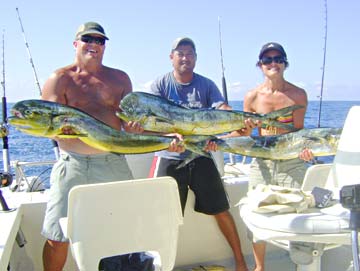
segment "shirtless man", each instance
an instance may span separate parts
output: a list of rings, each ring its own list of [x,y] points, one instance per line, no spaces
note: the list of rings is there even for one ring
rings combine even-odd
[[[263,114],[286,107],[300,104],[304,107],[278,119],[285,123],[291,124],[297,129],[302,129],[304,126],[304,119],[308,101],[306,91],[294,85],[284,79],[284,72],[288,65],[286,52],[279,43],[271,42],[264,45],[260,51],[259,58],[257,65],[263,73],[264,77],[264,82],[247,93],[244,99],[244,106],[243,110],[249,112],[254,112]],[[312,152],[306,149],[299,154],[299,158],[288,160],[281,160],[255,159],[251,166],[249,186],[249,190],[254,189],[258,183],[277,185],[298,188],[301,186],[306,169],[305,161],[309,161],[313,159]],[[287,130],[276,128],[278,127],[260,127],[262,124],[249,120],[245,120],[246,127],[238,131],[231,133],[232,136],[241,135],[251,135],[253,129],[258,126],[258,131],[260,136],[284,134],[288,132]],[[253,251],[256,265],[254,270],[259,271],[264,271],[265,247],[265,242],[255,242],[253,245]]]
[[[132,91],[132,85],[129,77],[125,72],[105,66],[102,63],[105,47],[105,43],[108,39],[102,26],[94,22],[87,22],[78,28],[73,45],[76,51],[74,64],[56,70],[45,83],[43,90],[42,99],[56,102],[75,107],[82,110],[116,129],[124,129],[130,132],[142,132],[143,130],[137,122],[122,123],[115,114],[118,109],[119,102],[124,96]],[[59,218],[67,216],[67,209],[68,193],[74,185],[132,179],[132,175],[124,156],[105,152],[91,147],[77,139],[56,139],[60,149],[60,158],[52,169],[50,194],[45,217],[42,233],[47,239],[44,246],[43,255],[43,263],[45,271],[49,270],[53,271],[62,270],[66,260],[68,248],[68,241],[64,236],[59,224]],[[175,140],[168,149],[175,152],[177,147]],[[72,131],[63,131],[70,134]]]

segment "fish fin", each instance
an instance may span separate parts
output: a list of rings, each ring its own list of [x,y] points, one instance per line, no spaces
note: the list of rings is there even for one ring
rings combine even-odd
[[[185,166],[195,159],[196,157],[197,159],[198,155],[194,153],[191,153],[185,160],[176,167],[176,169],[179,169]]]
[[[59,134],[55,136],[62,139],[70,139],[79,138],[88,137],[88,135],[86,134]]]
[[[174,122],[171,120],[167,118],[161,117],[155,115],[151,116],[154,117],[156,122],[163,122],[167,123],[171,125],[174,125]]]
[[[201,144],[191,143],[187,143],[189,144],[185,144],[185,148],[188,150],[189,150],[193,153],[210,158],[211,157],[209,153],[203,150],[203,148]]]
[[[208,139],[214,139],[217,137],[211,136],[187,136],[185,137],[184,138],[184,145],[187,150],[191,151],[191,153],[182,163],[178,165],[177,169],[178,169],[185,166],[200,155],[209,158],[213,158],[209,152],[204,151],[205,144]]]
[[[131,121],[137,121],[141,123],[145,123],[147,118],[155,118],[153,119],[157,122],[164,122],[169,124],[174,125],[174,123],[172,120],[162,117],[160,117],[152,113],[151,113],[148,115],[139,115],[137,119],[137,120],[134,119],[125,114],[124,112],[116,111],[115,113],[117,117],[127,122]]]
[[[184,147],[192,152],[209,158],[211,157],[209,153],[204,150],[207,140],[213,139],[214,140],[217,138],[213,136],[187,136],[185,137],[184,138]]]
[[[116,116],[122,120],[125,120],[123,121],[129,122],[131,119],[124,113],[120,111],[116,111],[115,114]]]
[[[268,121],[264,121],[261,126],[261,127],[266,129],[267,127],[272,126],[279,128],[281,128],[287,130],[291,132],[293,132],[299,130],[292,125],[293,124],[288,124],[282,123],[278,121],[274,120],[270,120]]]
[[[303,136],[305,139],[312,141],[320,141],[323,139],[321,137],[313,136],[305,136],[307,135]]]

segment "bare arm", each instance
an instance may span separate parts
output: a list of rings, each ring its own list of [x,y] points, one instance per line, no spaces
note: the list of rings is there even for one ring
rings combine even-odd
[[[66,104],[65,91],[66,80],[65,76],[57,72],[54,72],[47,80],[44,85],[42,90],[42,94],[41,99],[45,100]]]
[[[245,127],[241,129],[237,130],[225,135],[221,136],[221,138],[235,137],[242,136],[250,136],[252,132],[252,129],[256,127],[258,124],[252,120],[247,118],[244,122]],[[243,111],[248,112],[255,112],[254,108],[252,106],[253,102],[255,99],[255,94],[256,94],[255,90],[250,90],[246,95],[244,99],[243,106]]]
[[[299,89],[296,96],[294,98],[296,104],[299,105],[303,106],[303,108],[296,110],[293,112],[293,116],[294,126],[296,129],[300,129],[304,128],[304,123],[305,115],[308,103],[306,91],[302,89]]]

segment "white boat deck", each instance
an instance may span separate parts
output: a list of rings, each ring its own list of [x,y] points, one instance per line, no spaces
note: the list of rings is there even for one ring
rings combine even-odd
[[[12,193],[3,188],[5,197],[10,208],[15,207],[21,204],[20,208],[15,211],[7,213],[0,213],[0,271],[5,270],[10,259],[11,271],[35,271],[42,270],[42,248],[45,240],[40,234],[48,193],[36,192],[29,193],[23,192]],[[215,221],[212,217],[197,213],[193,211],[194,195],[190,193],[185,211],[184,224],[180,227],[176,262],[174,271],[183,271],[202,266],[220,265],[230,271],[235,269],[231,250],[218,228]],[[245,196],[247,191],[247,166],[227,164],[225,170],[224,182],[232,206],[230,210],[236,223],[241,241],[243,252],[250,271],[254,266],[250,239],[247,238],[246,228],[239,215],[239,209],[235,206],[241,198]],[[322,271],[350,271],[352,258],[351,247],[346,245],[336,249],[325,251],[322,257]],[[266,256],[266,271],[282,271],[297,270],[295,264],[291,261],[288,252],[269,244]],[[20,226],[28,242],[23,248],[19,248],[15,240],[16,234]],[[68,260],[64,270],[69,271],[77,270],[76,265],[69,250]],[[145,177],[139,173],[135,173],[135,178]]]
[[[15,243],[15,239],[21,222],[21,218],[22,214],[21,209],[16,209],[16,210],[5,212],[0,212],[0,222],[1,220],[0,227],[0,270],[7,270],[7,268],[10,258],[13,245]]]

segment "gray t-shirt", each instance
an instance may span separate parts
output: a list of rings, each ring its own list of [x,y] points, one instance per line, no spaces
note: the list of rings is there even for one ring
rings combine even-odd
[[[220,106],[224,103],[224,99],[215,83],[211,80],[205,77],[195,73],[191,82],[187,84],[181,84],[177,82],[172,72],[170,72],[156,79],[151,86],[151,93],[165,98],[187,108],[199,109],[200,108],[216,108]],[[190,152],[186,151],[183,153],[179,153],[164,151],[156,152],[156,155],[165,158],[179,160],[183,160],[188,156]]]

